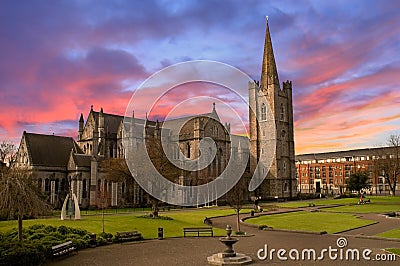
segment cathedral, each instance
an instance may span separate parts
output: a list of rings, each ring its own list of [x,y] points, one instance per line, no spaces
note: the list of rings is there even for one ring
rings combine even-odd
[[[144,190],[135,182],[127,180],[117,180],[108,178],[107,171],[101,164],[105,161],[115,159],[124,159],[126,150],[123,144],[123,136],[129,132],[133,132],[138,125],[145,125],[146,129],[143,136],[134,141],[155,140],[160,137],[160,128],[170,126],[182,119],[186,122],[179,132],[175,132],[171,137],[178,141],[178,147],[187,158],[194,159],[200,156],[199,143],[203,138],[210,137],[215,141],[217,149],[215,157],[207,167],[199,171],[183,172],[178,169],[172,171],[171,181],[184,185],[192,186],[206,183],[218,177],[228,164],[230,156],[249,158],[245,174],[258,178],[262,181],[255,191],[249,192],[248,197],[255,196],[263,198],[292,198],[297,191],[293,128],[292,83],[287,81],[280,85],[272,45],[268,22],[267,20],[261,80],[248,83],[249,103],[249,118],[250,140],[245,136],[230,135],[230,125],[221,122],[214,104],[210,113],[163,121],[154,121],[138,118],[131,114],[129,127],[124,121],[124,116],[106,113],[102,108],[96,112],[92,106],[85,122],[83,114],[80,115],[77,141],[71,137],[39,134],[24,132],[18,149],[16,166],[29,168],[36,175],[38,188],[48,196],[48,201],[56,208],[60,208],[66,196],[70,191],[76,195],[81,208],[94,208],[114,206],[142,206],[148,203]],[[180,160],[178,152],[172,160]],[[245,141],[250,145],[244,145]]]

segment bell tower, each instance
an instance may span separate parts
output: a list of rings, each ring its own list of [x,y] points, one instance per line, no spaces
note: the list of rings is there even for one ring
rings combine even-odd
[[[256,170],[257,163],[265,161],[265,165],[270,165],[266,161],[272,161],[269,171],[263,168],[258,169],[256,175],[262,175],[265,179],[255,193],[263,198],[268,197],[290,198],[296,195],[296,176],[293,125],[292,81],[283,82],[281,89],[273,50],[268,21],[267,16],[262,69],[260,81],[249,82],[248,88],[249,96],[250,149],[250,169],[253,174]],[[274,145],[274,152],[269,151],[273,149],[265,149],[270,145]]]

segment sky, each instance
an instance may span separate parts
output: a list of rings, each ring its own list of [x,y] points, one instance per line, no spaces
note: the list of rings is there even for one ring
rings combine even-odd
[[[101,1],[97,0],[19,1],[0,1],[0,139],[18,143],[23,131],[72,136],[76,138],[80,113],[86,119],[92,104],[94,110],[123,115],[134,92],[151,76],[166,67],[191,60],[213,60],[233,66],[256,80],[260,79],[266,19],[268,15],[269,24],[280,81],[291,80],[293,84],[294,124],[296,154],[332,151],[372,147],[384,144],[388,136],[400,132],[400,15],[400,1],[281,1],[165,1]],[[231,92],[212,84],[191,83],[175,87],[158,101],[158,109],[149,114],[151,118],[161,119],[177,106],[185,107],[175,114],[185,115],[211,112],[213,104],[204,97],[211,96],[221,117],[234,126],[236,122],[230,120],[230,113],[224,109],[224,104],[235,105],[244,122],[247,118],[247,106]],[[145,110],[137,110],[137,116],[145,117]],[[202,101],[187,102],[185,98],[198,98]]]

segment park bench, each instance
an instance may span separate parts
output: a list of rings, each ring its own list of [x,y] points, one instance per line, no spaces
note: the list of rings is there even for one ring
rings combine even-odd
[[[213,236],[213,231],[212,227],[199,227],[197,228],[184,228],[184,237],[186,237],[186,234],[197,234],[198,238],[201,234],[210,234],[210,236]]]
[[[52,253],[53,257],[58,257],[63,255],[67,255],[72,252],[75,251],[77,252],[76,248],[73,244],[72,241],[68,241],[66,242],[61,244],[55,245],[57,246],[52,246]]]
[[[140,232],[136,231],[127,231],[125,232],[116,232],[116,236],[118,240],[118,242],[132,241],[141,240],[142,238],[142,236]]]

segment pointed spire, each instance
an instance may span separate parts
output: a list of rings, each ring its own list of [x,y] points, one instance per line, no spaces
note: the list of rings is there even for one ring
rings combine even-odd
[[[103,108],[101,106],[100,114],[103,114]]]
[[[269,27],[268,20],[268,15],[266,18],[266,29],[265,38],[264,49],[263,60],[261,78],[261,86],[264,90],[268,88],[268,84],[275,84],[279,85],[279,81],[276,64],[273,51],[272,44]]]
[[[84,122],[83,114],[81,113],[80,117],[79,122]]]
[[[215,109],[216,105],[214,101],[213,103],[213,108],[212,112],[216,112],[216,107]]]

